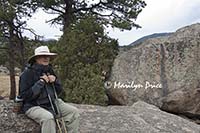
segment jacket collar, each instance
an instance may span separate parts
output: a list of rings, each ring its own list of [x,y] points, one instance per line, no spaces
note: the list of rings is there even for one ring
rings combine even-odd
[[[30,67],[33,69],[37,72],[41,74],[40,75],[43,73],[47,73],[50,72],[51,68],[51,65],[43,65],[35,63]]]

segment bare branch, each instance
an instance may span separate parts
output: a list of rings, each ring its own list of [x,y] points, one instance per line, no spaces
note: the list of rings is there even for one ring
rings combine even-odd
[[[35,36],[40,36],[38,35],[37,35],[33,29],[29,28],[22,27],[22,29],[28,31],[34,35]]]
[[[57,12],[61,14],[62,14],[66,13],[62,11],[51,6],[51,7],[48,8],[50,9]]]

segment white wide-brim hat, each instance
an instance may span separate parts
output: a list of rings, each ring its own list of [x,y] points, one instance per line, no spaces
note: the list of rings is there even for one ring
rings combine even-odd
[[[57,53],[51,53],[48,47],[46,46],[39,46],[41,47],[37,47],[34,52],[34,55],[29,58],[28,63],[33,63],[35,61],[35,57],[40,56],[46,55],[47,56],[53,57],[57,56]]]

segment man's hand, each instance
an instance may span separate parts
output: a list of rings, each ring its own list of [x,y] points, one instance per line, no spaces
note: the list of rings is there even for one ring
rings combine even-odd
[[[47,75],[42,75],[44,76],[40,76],[40,80],[43,82],[44,82],[48,83],[49,81],[49,79]]]
[[[51,83],[55,82],[56,78],[54,75],[48,75],[49,82]]]

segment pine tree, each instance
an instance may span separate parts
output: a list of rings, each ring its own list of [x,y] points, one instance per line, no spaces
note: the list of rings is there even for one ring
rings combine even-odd
[[[88,16],[83,19],[79,21],[67,31],[69,33],[64,36],[64,34],[58,45],[56,49],[60,53],[55,64],[59,64],[58,69],[60,75],[64,85],[65,95],[63,95],[64,99],[67,101],[78,103],[97,104],[106,104],[107,99],[103,85],[104,83],[102,77],[102,72],[107,72],[109,73],[114,59],[117,54],[118,48],[118,44],[116,40],[110,38],[104,34],[104,29],[102,25],[99,25],[95,18],[91,16]]]

